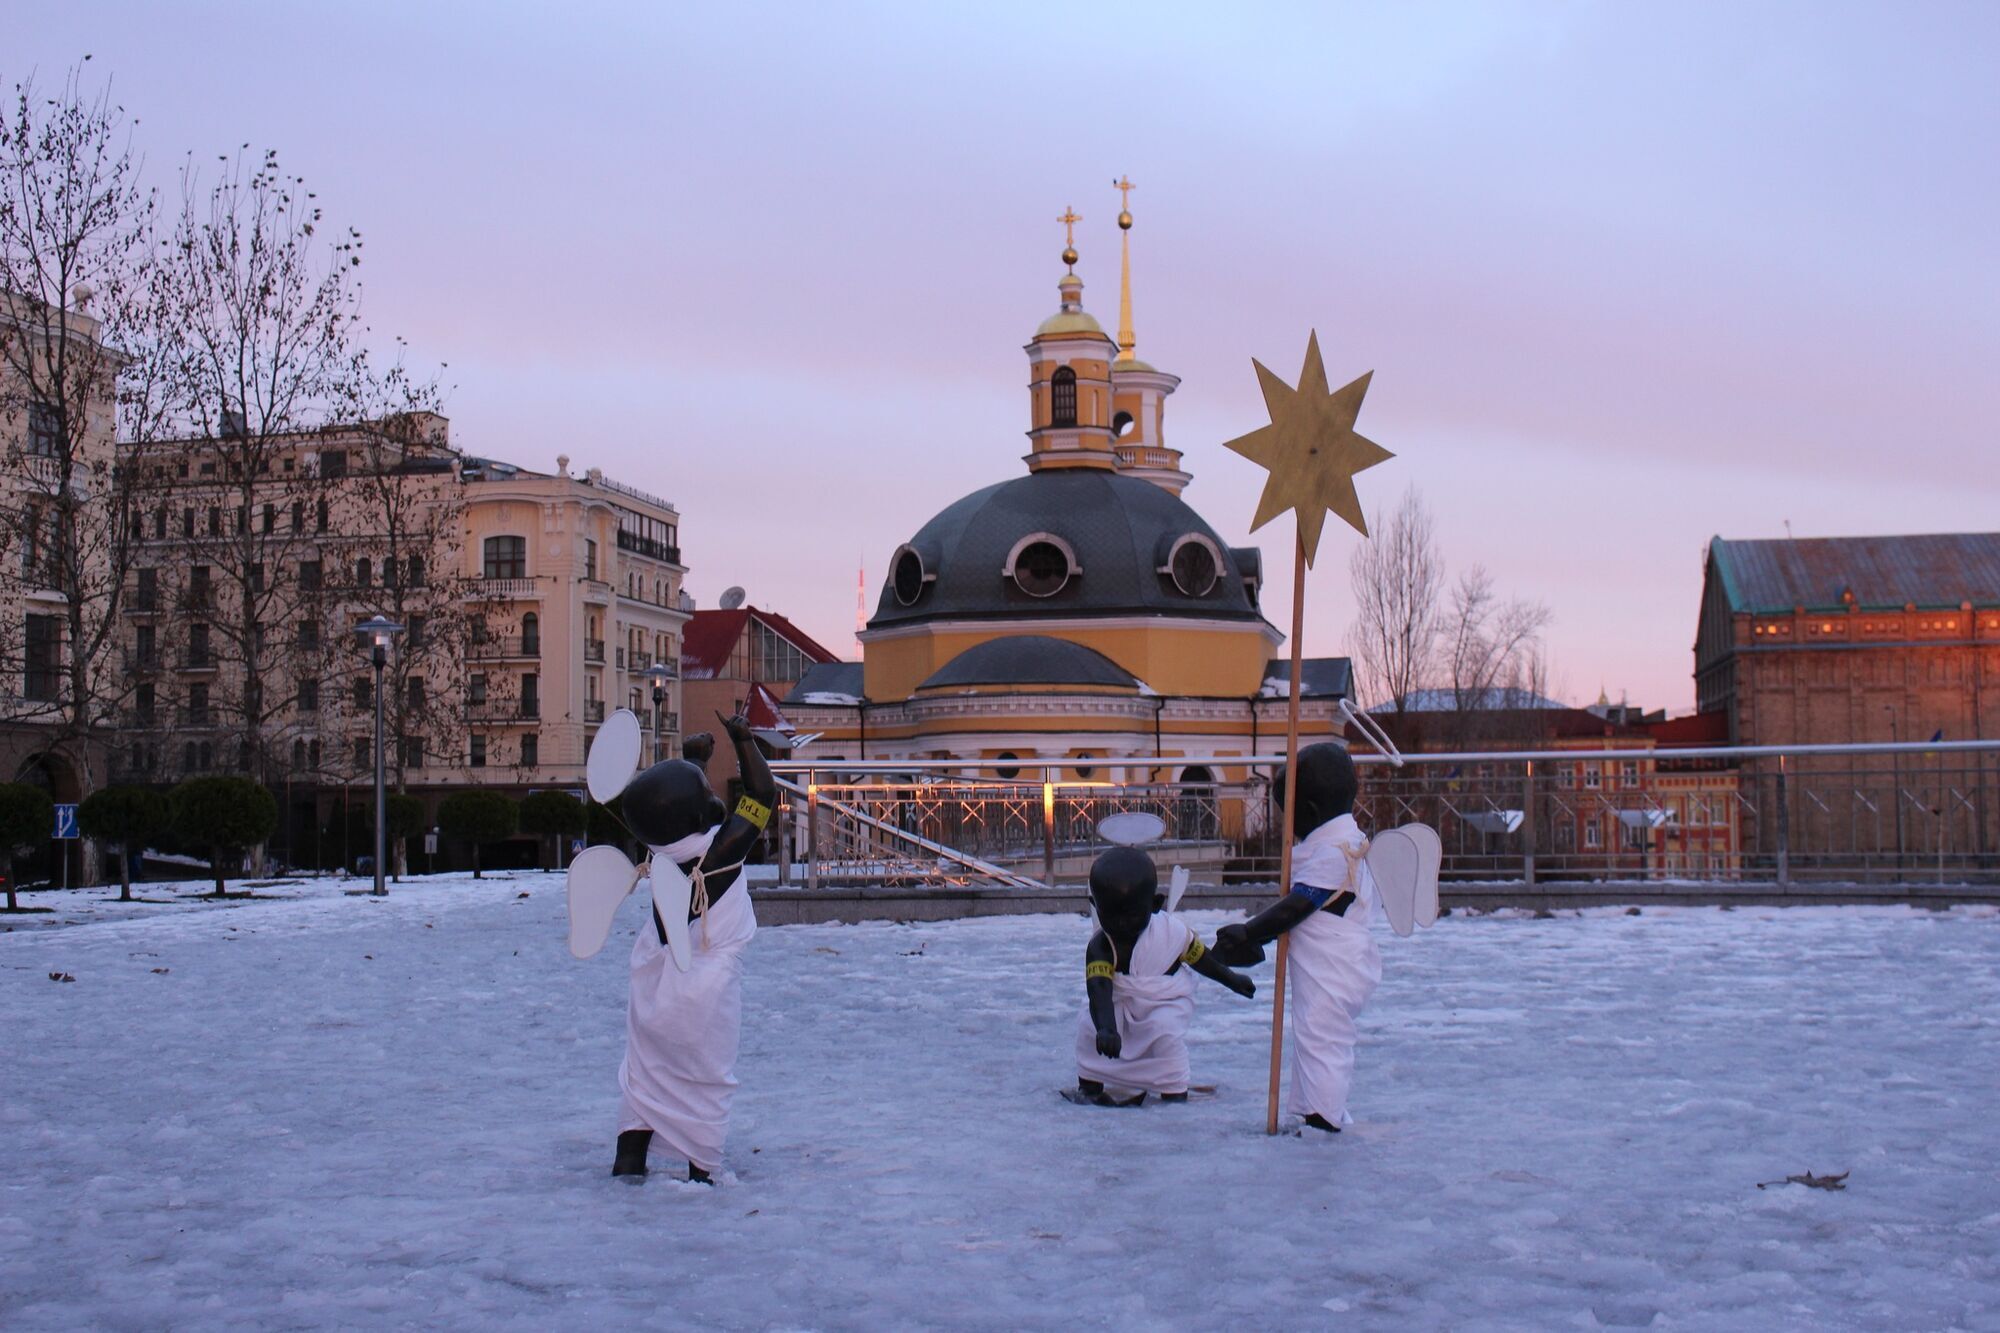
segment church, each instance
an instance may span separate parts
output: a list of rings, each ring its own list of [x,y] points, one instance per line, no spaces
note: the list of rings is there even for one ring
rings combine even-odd
[[[976,489],[925,522],[892,552],[876,609],[861,634],[862,662],[813,665],[784,702],[799,732],[820,734],[793,756],[805,760],[990,759],[977,777],[1041,779],[1021,761],[1065,760],[1056,781],[1242,781],[1251,775],[1241,766],[1183,761],[1274,753],[1283,748],[1289,661],[1279,655],[1283,637],[1261,610],[1262,560],[1257,548],[1229,546],[1182,497],[1193,479],[1165,434],[1166,405],[1181,380],[1137,358],[1132,316],[1130,207],[1118,213],[1122,250],[1119,331],[1115,341],[1085,309],[1071,209],[1058,219],[1067,229],[1057,306],[1024,346],[1029,368],[1026,472]],[[1347,659],[1322,657],[1302,664],[1302,739],[1339,735],[1338,703],[1350,685]],[[1106,766],[1105,758],[1136,756],[1148,763]]]

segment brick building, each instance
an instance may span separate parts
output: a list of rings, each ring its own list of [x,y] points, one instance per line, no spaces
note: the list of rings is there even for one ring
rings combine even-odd
[[[2000,533],[1710,542],[1694,652],[1698,712],[1726,715],[1728,739],[1737,744],[1801,744],[1923,740],[1941,732],[1946,740],[1983,739],[2000,735]]]
[[[1698,710],[1717,736],[1738,745],[1847,744],[2000,738],[2000,532],[1758,541],[1711,540],[1694,651]],[[1790,760],[1789,789],[1780,801],[1776,761],[1747,759],[1740,767],[1745,800],[1761,812],[1745,814],[1744,850],[1774,864],[1783,808],[1792,873],[1843,878],[1984,873],[2000,850],[2000,790],[1991,756],[1922,751],[1889,755],[1800,756]]]

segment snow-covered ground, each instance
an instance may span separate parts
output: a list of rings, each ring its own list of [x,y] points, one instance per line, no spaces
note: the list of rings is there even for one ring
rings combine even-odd
[[[2000,919],[1991,909],[1606,910],[1554,917],[1452,917],[1411,941],[1383,937],[1387,979],[1365,1021],[1354,1128],[1337,1139],[1262,1135],[1268,1007],[1203,984],[1195,1034],[1196,1077],[1220,1090],[1185,1106],[1116,1111],[1065,1105],[1085,925],[1055,917],[766,929],[752,947],[730,1181],[712,1190],[656,1175],[636,1189],[608,1178],[632,907],[609,948],[588,964],[567,958],[558,879],[527,875],[402,885],[386,901],[343,896],[339,882],[275,887],[285,901],[115,909],[80,893],[0,939],[0,1327],[843,1328],[967,1327],[1970,1328],[2000,1328]],[[1756,1184],[1804,1172],[1851,1172],[1845,1192]]]

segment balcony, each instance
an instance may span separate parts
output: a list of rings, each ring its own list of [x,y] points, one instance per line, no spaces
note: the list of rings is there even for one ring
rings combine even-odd
[[[680,548],[654,539],[629,533],[621,529],[617,534],[617,547],[621,549],[676,565],[680,565]]]
[[[212,671],[217,669],[219,665],[218,659],[212,651],[200,651],[190,650],[183,653],[179,661],[180,668],[187,671]]]
[[[183,705],[178,706],[174,713],[176,725],[180,727],[198,729],[212,728],[219,725],[216,710],[209,706]]]
[[[467,655],[469,659],[485,661],[520,659],[532,660],[539,659],[539,637],[499,636],[473,642],[468,646]]]
[[[538,597],[537,580],[525,577],[486,577],[473,580],[464,599],[470,601],[516,599]]]
[[[605,705],[602,699],[589,699],[584,702],[584,719],[587,724],[595,724],[600,723],[604,720],[605,712]]]
[[[539,702],[536,697],[519,700],[490,700],[468,703],[465,713],[469,721],[490,723],[501,723],[539,720]]]
[[[119,655],[123,670],[128,674],[152,673],[160,670],[162,665],[160,654],[156,651],[140,651],[130,648],[122,648]]]
[[[149,595],[133,591],[123,602],[123,612],[128,615],[151,615],[158,614],[160,610],[160,599],[157,592]]]
[[[605,659],[605,642],[600,639],[585,639],[584,644],[584,658],[586,662],[603,663]]]

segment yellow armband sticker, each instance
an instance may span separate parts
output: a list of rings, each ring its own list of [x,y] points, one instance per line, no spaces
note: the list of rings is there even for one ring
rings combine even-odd
[[[1107,961],[1098,960],[1088,962],[1086,968],[1086,979],[1112,979],[1114,975],[1114,969],[1113,964]]]
[[[766,827],[772,814],[771,808],[746,795],[741,797],[735,809],[735,814],[743,818],[760,830]]]
[[[1198,962],[1208,951],[1199,938],[1200,937],[1191,937],[1188,945],[1180,960],[1191,965]]]

